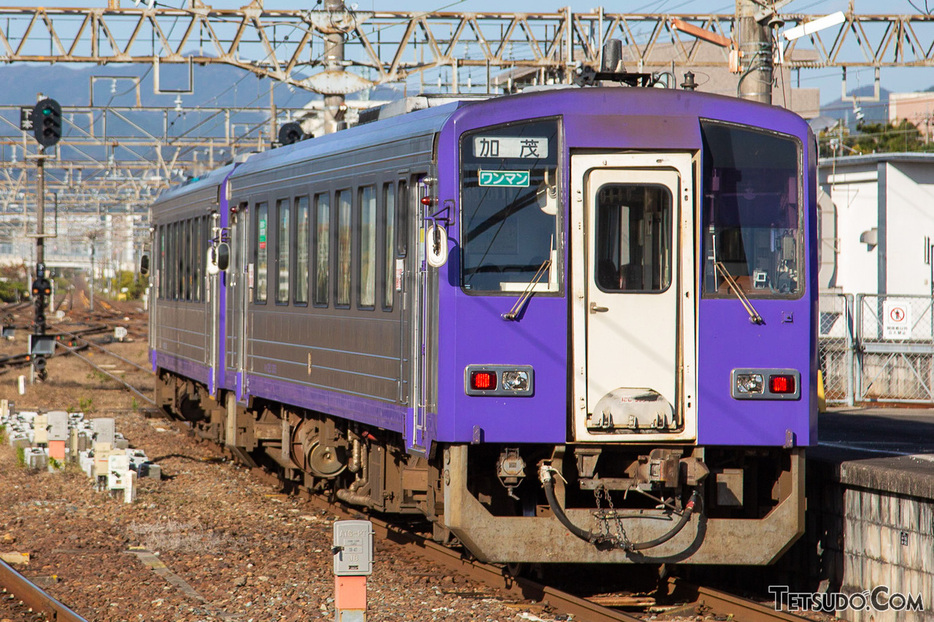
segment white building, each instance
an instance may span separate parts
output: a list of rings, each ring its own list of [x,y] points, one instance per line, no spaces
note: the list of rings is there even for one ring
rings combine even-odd
[[[52,217],[46,218],[45,233],[53,237],[47,237],[44,244],[45,262],[49,268],[76,268],[88,271],[93,267],[97,277],[112,277],[118,271],[134,271],[140,254],[148,240],[148,224],[144,216],[137,214],[107,214],[99,216],[92,213],[61,214],[56,225]],[[0,265],[20,265],[24,263],[33,269],[36,257],[36,240],[27,234],[35,230],[35,223],[31,222],[28,230],[16,238],[0,243]]]
[[[911,295],[933,295],[932,278],[934,271],[934,153],[885,153],[820,160],[818,174],[819,187],[825,195],[819,199],[821,247],[820,291],[824,292]]]

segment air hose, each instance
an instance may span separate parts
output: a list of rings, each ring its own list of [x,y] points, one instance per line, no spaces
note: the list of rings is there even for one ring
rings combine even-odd
[[[539,471],[539,478],[543,486],[550,508],[557,519],[563,525],[575,536],[602,548],[613,542],[612,538],[579,527],[572,522],[559,504],[554,492],[554,476],[561,477],[554,467],[543,464]],[[700,498],[699,492],[695,488],[677,523],[666,533],[654,539],[645,542],[629,543],[622,547],[629,551],[639,551],[659,546],[676,536],[689,521]]]

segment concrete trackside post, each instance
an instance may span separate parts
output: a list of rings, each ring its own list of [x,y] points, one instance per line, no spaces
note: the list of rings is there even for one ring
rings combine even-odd
[[[367,577],[372,573],[373,555],[373,530],[371,522],[366,520],[335,521],[333,528],[333,545],[335,585],[334,599],[335,605],[335,622],[365,622],[367,603],[366,587]]]

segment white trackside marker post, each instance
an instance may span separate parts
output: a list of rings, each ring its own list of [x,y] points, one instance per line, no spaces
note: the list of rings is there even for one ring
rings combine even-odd
[[[367,601],[366,588],[367,576],[372,574],[373,554],[373,530],[371,522],[366,520],[335,521],[333,528],[333,545],[335,585],[335,622],[365,622]]]

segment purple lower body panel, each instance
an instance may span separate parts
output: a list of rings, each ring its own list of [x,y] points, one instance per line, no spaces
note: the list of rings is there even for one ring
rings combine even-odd
[[[392,404],[369,398],[344,394],[319,388],[299,385],[272,378],[247,374],[246,381],[249,393],[254,396],[268,399],[324,413],[384,429],[402,433],[404,429],[404,423],[411,410],[396,404]]]
[[[154,369],[161,368],[177,373],[179,375],[202,383],[208,385],[210,378],[210,368],[206,365],[172,355],[160,352],[155,352],[153,358]]]
[[[816,418],[815,390],[808,379],[816,374],[810,344],[810,326],[807,300],[754,300],[755,307],[765,320],[761,325],[752,324],[739,299],[701,300],[699,315],[698,362],[698,445],[779,446],[809,446],[817,440],[812,437],[812,418]],[[734,369],[772,369],[776,368],[796,370],[800,375],[800,398],[789,400],[741,400],[733,397],[731,374]]]

